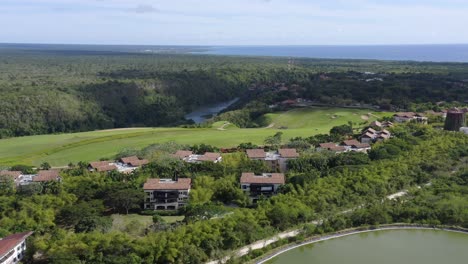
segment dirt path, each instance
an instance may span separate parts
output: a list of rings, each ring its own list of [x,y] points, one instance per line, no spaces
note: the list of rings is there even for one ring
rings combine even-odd
[[[224,128],[232,123],[227,122],[225,123],[220,127],[216,129],[219,129],[217,130],[225,131],[226,129]]]
[[[275,125],[275,123],[273,123],[269,124],[266,128],[265,126],[266,129],[273,128]]]

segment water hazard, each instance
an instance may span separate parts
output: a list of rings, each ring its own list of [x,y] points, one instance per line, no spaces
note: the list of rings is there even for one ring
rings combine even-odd
[[[306,245],[286,252],[267,262],[270,264],[311,264],[315,263],[320,264],[337,264],[341,263],[352,264],[404,264],[408,263],[415,264],[457,264],[468,263],[468,234],[434,230],[387,230],[358,234],[329,240],[313,244]]]

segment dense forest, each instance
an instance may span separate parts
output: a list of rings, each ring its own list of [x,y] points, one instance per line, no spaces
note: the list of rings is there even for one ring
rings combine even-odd
[[[122,156],[135,154],[152,160],[148,166],[134,174],[98,174],[88,172],[86,163],[72,164],[63,174],[63,184],[32,185],[16,190],[5,184],[0,185],[0,237],[10,233],[31,230],[35,231],[26,261],[37,263],[201,263],[230,254],[234,249],[294,227],[307,229],[307,234],[321,234],[350,227],[375,225],[398,222],[417,223],[468,227],[468,135],[438,130],[428,125],[408,124],[391,128],[395,138],[374,145],[371,154],[347,153],[339,155],[314,151],[306,146],[301,151],[301,158],[291,161],[286,183],[279,195],[252,204],[239,186],[240,172],[269,170],[262,162],[249,160],[243,152],[225,154],[221,163],[188,164],[172,157],[170,153],[187,146],[170,143],[152,145],[142,150],[127,149],[118,155]],[[142,211],[143,192],[142,185],[148,177],[172,177],[175,173],[181,177],[192,177],[193,183],[189,205],[178,212],[164,212]],[[153,215],[153,224],[149,227],[142,227],[135,221],[119,229],[114,226],[111,214],[127,213]],[[382,202],[384,196],[409,188],[410,194],[395,200]],[[164,219],[167,213],[184,215],[184,220],[173,223],[167,223]],[[214,149],[210,146],[201,145],[190,147],[197,152]],[[314,144],[323,135],[304,139],[307,144]],[[293,139],[286,145],[297,144],[302,139]],[[239,147],[245,148],[256,147],[246,142]],[[309,224],[316,219],[324,220],[316,225]],[[32,169],[19,166],[15,169],[28,170]],[[232,260],[241,263],[248,259]],[[347,213],[342,211],[355,208]]]
[[[0,138],[39,134],[95,130],[96,129],[138,126],[169,126],[190,124],[183,116],[198,106],[239,97],[239,101],[228,110],[229,114],[225,118],[242,127],[251,127],[259,124],[258,118],[269,110],[267,106],[284,100],[302,98],[323,104],[338,105],[364,104],[387,109],[409,109],[416,104],[429,103],[426,108],[436,107],[436,102],[443,101],[464,103],[468,98],[468,65],[455,63],[430,63],[341,60],[295,59],[293,64],[286,58],[257,58],[206,56],[182,54],[152,54],[70,51],[31,51],[33,50],[0,49]],[[276,90],[280,85],[289,89]]]

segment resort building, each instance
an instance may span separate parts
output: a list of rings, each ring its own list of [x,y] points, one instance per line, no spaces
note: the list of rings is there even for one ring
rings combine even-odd
[[[124,157],[114,162],[110,161],[104,161],[90,162],[88,166],[89,171],[94,172],[106,172],[117,171],[121,173],[131,173],[141,167],[149,163],[149,161],[145,159],[140,159],[136,156],[132,156],[130,157]]]
[[[191,187],[191,178],[180,178],[176,180],[168,179],[163,179],[153,178],[147,180],[143,187],[145,194],[144,209],[153,210],[176,210],[181,207],[186,205]]]
[[[22,232],[24,233],[19,233],[8,236],[0,239],[0,264],[15,264],[20,262],[23,258],[25,254],[26,250],[26,242],[27,238],[33,234],[33,232]]]
[[[247,149],[246,152],[249,159],[254,160],[262,160],[266,162],[273,170],[283,172],[287,172],[287,161],[291,159],[295,159],[299,157],[299,155],[295,149],[280,149],[277,151],[265,152],[264,149]]]
[[[0,181],[5,181],[5,179],[9,181],[9,179],[13,181],[16,186],[19,185],[20,182],[22,177],[22,172],[20,171],[11,171],[3,170],[1,171],[0,172]]]
[[[36,174],[24,174],[20,171],[9,171],[3,170],[5,171],[0,171],[0,180],[2,176],[3,177],[9,177],[13,180],[14,184],[16,187],[22,185],[27,185],[33,182],[44,183],[44,182],[57,181],[61,182],[61,178],[58,170],[41,170]]]
[[[58,170],[40,170],[36,176],[32,178],[32,181],[35,182],[39,182],[43,183],[45,182],[56,181],[60,182],[61,180],[61,178]]]
[[[206,151],[203,155],[195,154],[191,151],[178,150],[173,156],[177,158],[181,159],[186,162],[193,163],[210,162],[217,163],[222,161],[222,158],[221,153],[207,152]]]
[[[348,151],[355,152],[363,152],[367,153],[371,148],[371,146],[367,143],[361,143],[358,141],[354,139],[350,140],[347,140],[343,141],[340,145],[344,147],[346,150],[346,152],[350,152]]]
[[[277,193],[279,187],[285,184],[285,177],[283,173],[264,173],[261,175],[256,175],[253,173],[242,173],[240,180],[241,189],[245,192],[248,193],[252,200],[255,201],[261,196],[265,196],[269,197]]]
[[[132,156],[130,157],[124,157],[119,159],[115,164],[115,167],[116,165],[118,171],[122,173],[130,173],[136,170],[141,167],[146,166],[149,162],[149,161],[145,159],[140,159],[136,156]]]
[[[323,150],[332,151],[336,153],[341,153],[346,152],[346,148],[344,146],[340,146],[335,143],[331,142],[327,142],[329,143],[321,143],[317,149],[319,151]]]
[[[375,142],[380,142],[388,139],[391,137],[391,133],[387,130],[383,129],[379,131],[376,130],[371,127],[370,127],[362,131],[360,138],[361,143],[368,144]]]
[[[117,170],[117,166],[116,165],[109,161],[99,161],[95,162],[90,162],[88,166],[88,170],[92,172],[107,172]]]
[[[394,117],[394,121],[398,123],[403,123],[411,121],[419,123],[427,124],[428,118],[421,114],[416,113],[412,112],[399,112],[401,113],[397,113],[392,117]]]

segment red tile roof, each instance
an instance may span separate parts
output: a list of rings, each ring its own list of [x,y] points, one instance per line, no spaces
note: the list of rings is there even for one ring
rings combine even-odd
[[[381,127],[382,127],[382,123],[378,121],[374,121],[370,123],[370,126]]]
[[[285,182],[285,177],[283,173],[272,173],[260,175],[256,175],[253,173],[242,173],[242,175],[240,181],[241,183],[260,184],[284,184]]]
[[[125,157],[120,159],[121,162],[125,164],[127,164],[134,167],[137,167],[148,164],[149,162],[149,161],[145,159],[141,160],[136,156],[133,156],[129,157]]]
[[[375,129],[368,127],[370,128],[365,129],[364,132],[369,132],[373,134],[377,132]]]
[[[191,179],[189,178],[180,178],[176,181],[168,180],[169,179],[149,178],[145,183],[143,187],[144,190],[186,190],[190,189],[191,183]]]
[[[199,157],[198,156],[198,160],[203,161],[216,161],[219,157],[220,159],[221,155],[220,153],[206,152],[205,154]]]
[[[20,171],[11,171],[4,170],[0,171],[0,176],[9,176],[11,177],[15,180],[17,180],[20,175],[22,175],[22,172]]]
[[[365,137],[370,138],[374,138],[375,135],[373,133],[368,132],[364,133],[361,137],[364,138]]]
[[[334,143],[330,143],[332,142],[328,143],[322,143],[320,144],[320,148],[325,149],[332,151],[338,152],[343,151],[344,151],[347,149],[343,146],[338,146]]]
[[[264,158],[266,157],[266,153],[265,153],[264,149],[247,149],[246,152],[248,157],[251,158]]]
[[[182,158],[180,159],[186,158],[194,153],[191,151],[180,150],[178,151],[174,154],[175,157]]]
[[[370,148],[370,145],[366,143],[360,143],[352,146],[356,146],[355,147],[360,149],[363,148]]]
[[[112,164],[113,165],[107,164],[109,165],[101,166],[96,168],[96,171],[101,172],[106,172],[113,171],[118,169],[116,165]]]
[[[89,165],[94,169],[98,169],[100,167],[107,166],[112,162],[108,161],[98,161],[96,162],[90,162]]]
[[[299,157],[299,155],[296,150],[297,149],[279,149],[278,152],[279,153],[281,157],[286,158],[295,158]]]
[[[352,140],[347,140],[343,141],[341,145],[347,146],[351,146],[355,145],[360,144],[360,142],[354,139]]]
[[[24,233],[19,233],[8,236],[1,239],[0,240],[0,258],[7,254],[7,253],[13,249],[24,240],[28,237],[34,233],[32,232],[22,232]]]
[[[59,172],[58,170],[40,170],[37,175],[38,176],[33,177],[33,181],[35,182],[39,182],[56,181],[60,177]]]

